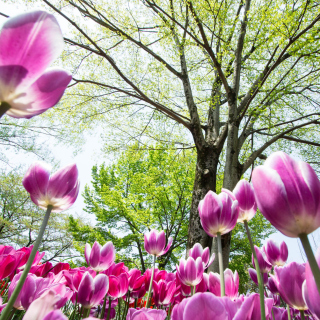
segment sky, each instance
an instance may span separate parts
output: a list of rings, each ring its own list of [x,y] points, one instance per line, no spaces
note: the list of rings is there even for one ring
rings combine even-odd
[[[74,162],[77,164],[79,172],[80,186],[80,195],[74,205],[69,211],[71,213],[75,215],[80,215],[94,223],[93,217],[83,213],[84,203],[81,195],[84,190],[85,185],[90,183],[91,179],[91,169],[93,165],[99,164],[105,161],[109,162],[111,159],[107,159],[100,153],[101,142],[97,136],[93,139],[87,136],[87,140],[82,149],[77,155],[74,155],[73,149],[65,146],[56,146],[53,141],[47,140],[46,143],[51,144],[52,155],[59,161],[61,167]],[[287,243],[289,250],[289,255],[288,262],[294,261],[301,262],[305,262],[306,259],[298,239],[290,238],[283,235],[279,232],[277,232],[269,237],[278,242],[284,241]],[[10,155],[10,163],[13,167],[22,164],[27,168],[33,161],[37,160],[34,155],[16,154],[11,153]],[[12,15],[26,11],[20,4],[8,3],[3,3],[0,11],[11,16]],[[316,231],[308,237],[314,250],[319,243],[320,245],[320,231]],[[57,17],[63,30],[66,25],[61,19],[60,17]],[[6,19],[0,16],[0,26]]]

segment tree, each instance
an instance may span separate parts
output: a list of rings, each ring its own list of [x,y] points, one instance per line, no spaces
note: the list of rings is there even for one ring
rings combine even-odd
[[[0,178],[0,244],[9,245],[19,248],[24,246],[28,247],[34,243],[40,228],[44,215],[44,211],[36,206],[30,199],[29,195],[25,190],[22,184],[23,175],[18,171],[12,171],[8,173],[1,171]],[[53,260],[57,261],[72,256],[72,239],[67,231],[67,217],[66,213],[52,213],[41,244],[40,251],[46,251],[45,261]]]
[[[68,21],[73,31],[67,32],[65,40],[68,46],[63,62],[73,68],[74,84],[67,94],[68,101],[63,108],[54,111],[67,125],[76,123],[78,127],[72,127],[73,132],[105,123],[116,141],[122,135],[128,141],[137,140],[145,144],[153,140],[179,143],[178,148],[194,146],[197,152],[197,158],[188,232],[188,248],[198,241],[204,246],[211,246],[211,240],[202,229],[197,209],[199,202],[209,190],[216,190],[218,164],[224,165],[224,187],[232,190],[239,179],[270,151],[280,145],[298,152],[308,146],[308,150],[301,155],[312,155],[320,145],[317,141],[319,136],[319,31],[320,7],[316,0],[289,1],[213,0],[139,0],[131,2],[113,1],[70,0],[66,1],[42,0],[46,5]],[[223,236],[224,266],[228,264],[231,234]]]
[[[144,272],[148,263],[148,255],[144,249],[144,233],[152,229],[165,230],[167,239],[171,236],[173,240],[172,246],[166,255],[158,258],[159,268],[174,267],[186,249],[188,223],[187,219],[191,204],[192,184],[194,174],[191,165],[194,161],[194,154],[193,150],[178,151],[170,149],[166,149],[156,146],[154,150],[138,150],[134,146],[127,151],[121,154],[115,163],[108,165],[104,164],[92,167],[92,188],[86,186],[84,194],[86,207],[85,212],[96,215],[97,223],[93,229],[70,217],[70,229],[76,240],[81,242],[82,247],[86,241],[92,242],[96,239],[102,243],[112,241],[116,248],[118,254],[122,261],[136,263]]]

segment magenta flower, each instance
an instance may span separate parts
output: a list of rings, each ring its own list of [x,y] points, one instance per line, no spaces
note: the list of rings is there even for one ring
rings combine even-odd
[[[283,241],[280,245],[280,247],[274,240],[270,239],[269,239],[263,247],[263,250],[265,253],[269,262],[274,266],[282,266],[286,263],[288,256],[288,248],[285,242]]]
[[[118,276],[123,273],[127,273],[129,271],[127,267],[125,266],[123,262],[119,262],[121,263],[114,263],[106,270],[101,273],[108,275],[107,276],[113,275],[114,276]]]
[[[0,256],[0,280],[1,280],[11,275],[16,269],[19,262],[19,255],[18,257],[16,253],[12,254],[4,254]]]
[[[189,251],[189,256],[193,258],[195,261],[200,256],[204,265],[204,269],[206,269],[211,265],[215,258],[215,254],[213,253],[210,258],[210,252],[208,247],[204,249],[203,248],[200,243],[196,243]]]
[[[186,260],[182,258],[180,260],[179,267],[178,265],[176,266],[177,274],[180,280],[183,284],[191,286],[195,286],[200,283],[203,277],[204,268],[203,267],[202,259],[199,257],[195,260],[191,257],[190,257]]]
[[[92,247],[92,250],[90,244],[87,243],[85,246],[85,258],[87,262],[88,265],[94,270],[98,272],[104,271],[110,267],[114,262],[116,254],[114,246],[111,241],[107,242],[103,247],[96,241],[95,241]]]
[[[237,222],[239,211],[238,202],[231,199],[226,193],[222,193],[218,195],[210,190],[206,195],[204,199],[200,201],[198,208],[202,226],[206,233],[212,237],[216,237],[219,232],[222,235],[231,231],[235,226]]]
[[[143,283],[141,287],[137,289],[132,291],[130,295],[131,298],[135,299],[139,299],[144,297],[147,291],[146,286],[145,288],[145,283]]]
[[[261,273],[268,273],[272,268],[272,266],[268,260],[266,255],[264,251],[259,249],[257,246],[254,246],[255,252],[256,252],[257,258]],[[255,265],[253,255],[252,256],[252,263],[255,269]]]
[[[302,234],[308,234],[317,229],[320,225],[320,182],[316,174],[310,165],[302,161],[297,161],[283,152],[275,152],[265,161],[264,165],[254,169],[252,178],[257,204],[263,215],[281,232],[287,236],[292,237],[297,237]]]
[[[277,285],[277,281],[275,280],[273,275],[269,275],[271,276],[268,279],[268,281],[267,286],[271,293],[273,294],[277,294],[279,293],[278,290]]]
[[[255,269],[250,268],[248,269],[249,275],[250,277],[253,282],[258,286],[259,284],[258,285],[257,273]],[[264,285],[267,285],[268,281],[268,275],[267,273],[263,273],[262,276],[263,281]]]
[[[165,280],[167,276],[167,271],[163,270],[158,270],[160,269],[156,268],[154,270],[154,276],[153,280],[157,282],[158,282],[161,280]],[[152,269],[147,269],[144,274],[145,280],[145,287],[149,289],[151,277],[152,271]]]
[[[183,315],[186,304],[189,302],[189,299],[183,299],[180,303],[176,304],[172,310],[171,316],[171,320],[183,320]]]
[[[165,310],[145,309],[146,308],[140,309],[129,308],[126,320],[164,320],[167,316],[167,314]]]
[[[144,235],[144,245],[145,249],[150,255],[159,256],[166,254],[170,248],[173,240],[172,237],[169,237],[167,247],[165,247],[166,243],[166,236],[164,231],[158,232],[157,230],[153,229],[152,230]]]
[[[154,281],[153,282],[153,298],[155,302],[155,303],[158,307],[164,305],[162,306],[167,306],[172,302],[176,288],[176,285],[174,281],[167,282],[161,279],[158,283]]]
[[[131,291],[139,289],[141,287],[145,280],[143,275],[141,275],[141,271],[137,269],[134,268],[129,271],[128,274],[129,285],[128,289],[131,293]]]
[[[241,179],[237,184],[233,191],[233,192],[223,188],[222,189],[221,191],[227,193],[233,200],[237,200],[238,202],[239,210],[239,214],[237,222],[239,222],[243,223],[245,220],[248,221],[252,219],[256,213],[257,209],[257,205],[255,199],[254,191],[253,188],[247,180]]]
[[[275,282],[281,297],[288,305],[296,309],[301,310],[306,310],[307,308],[302,295],[302,285],[306,277],[305,274],[305,264],[299,264],[295,262],[292,262],[287,265],[283,267],[275,267],[274,272],[275,270]]]
[[[59,212],[68,209],[76,200],[79,191],[78,170],[75,164],[67,166],[57,171],[57,172],[50,176],[50,171],[47,164],[40,162],[35,162],[28,170],[23,180],[23,184],[25,188],[30,194],[31,199],[38,207],[45,209],[50,205],[52,206],[52,212]]]
[[[195,293],[196,292],[207,292],[208,290],[209,280],[209,276],[207,273],[203,273],[203,277],[199,284],[196,285]],[[183,284],[180,280],[178,276],[176,278],[176,286],[178,291],[175,292],[177,292],[181,291],[182,295],[185,296],[190,296],[191,294],[191,287],[188,285]],[[180,287],[180,291],[179,289]]]
[[[239,277],[237,271],[233,273],[230,269],[226,269],[224,272],[225,284],[225,295],[230,298],[233,299],[237,297],[238,296],[239,282]],[[209,275],[209,282],[208,287],[209,291],[216,295],[217,296],[221,296],[220,279],[220,275],[217,273],[210,272]]]
[[[302,289],[304,301],[311,312],[319,318],[320,318],[320,297],[310,266],[308,262],[306,263],[305,272],[306,280],[304,281]],[[320,248],[318,248],[317,252],[315,257],[318,265],[320,268]]]
[[[63,37],[59,26],[54,16],[42,11],[34,11],[10,18],[5,23],[0,33],[0,118],[5,112],[10,116],[17,118],[30,118],[42,113],[59,102],[72,77],[70,73],[59,68],[47,69],[52,62],[59,56],[63,49]]]
[[[108,291],[109,285],[109,281],[107,276],[103,274],[98,274],[94,279],[87,271],[83,276],[83,277],[79,285],[78,292],[78,302],[86,309],[90,309],[98,305],[105,296]]]
[[[115,299],[120,298],[124,296],[128,290],[129,283],[128,279],[128,275],[125,273],[123,273],[118,276],[117,277],[112,275],[109,276],[109,285],[108,296],[113,299]]]

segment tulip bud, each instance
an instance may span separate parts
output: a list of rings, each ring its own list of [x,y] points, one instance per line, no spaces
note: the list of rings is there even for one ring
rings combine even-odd
[[[169,237],[167,246],[165,249],[166,241],[166,237],[164,231],[159,232],[156,230],[152,229],[150,232],[145,234],[144,237],[144,245],[145,249],[150,255],[159,256],[166,254],[170,248],[173,240],[172,237]]]

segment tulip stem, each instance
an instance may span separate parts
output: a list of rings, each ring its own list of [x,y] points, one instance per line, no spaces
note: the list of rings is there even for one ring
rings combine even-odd
[[[289,305],[287,303],[287,308],[288,320],[291,320],[291,316],[290,309]]]
[[[155,268],[156,257],[157,256],[153,255],[153,266],[151,276],[149,287],[147,298],[147,306],[145,307],[149,308],[151,303],[150,299],[152,286],[154,276]]]
[[[248,222],[245,220],[244,219],[244,224],[251,249],[254,259],[255,267],[256,269],[258,282],[259,288],[260,301],[261,317],[262,320],[266,320],[265,313],[264,294],[264,286],[260,269],[256,253],[254,247],[253,241],[252,240],[250,231],[248,226]]]
[[[39,247],[45,230],[53,207],[50,205],[48,205],[46,213],[41,226],[39,232],[37,239],[34,245],[28,260],[23,271],[19,280],[6,306],[3,310],[0,316],[0,320],[6,320],[22,288],[25,281],[30,270]]]
[[[218,251],[219,268],[220,274],[220,281],[221,293],[221,297],[224,297],[225,295],[225,287],[224,274],[223,261],[222,250],[221,237],[221,233],[219,232],[217,233]]]
[[[109,320],[110,319],[111,307],[111,298],[109,298],[109,303],[108,308],[107,319],[105,320]],[[103,319],[102,317],[101,319]]]
[[[195,294],[196,286],[190,286],[191,290],[191,296],[193,296]]]
[[[7,102],[0,102],[0,120],[2,117],[11,107]]]
[[[90,309],[84,308],[83,311],[83,318],[86,318],[90,316],[90,310],[92,309],[88,308]]]
[[[102,307],[100,319],[103,319],[104,317],[106,305],[107,293],[104,298],[103,307]]]
[[[309,264],[312,271],[319,294],[320,294],[320,270],[316,260],[313,253],[307,234],[300,234],[299,237],[303,246],[305,252],[308,259]]]
[[[305,315],[303,310],[300,310],[301,320],[305,320]]]

